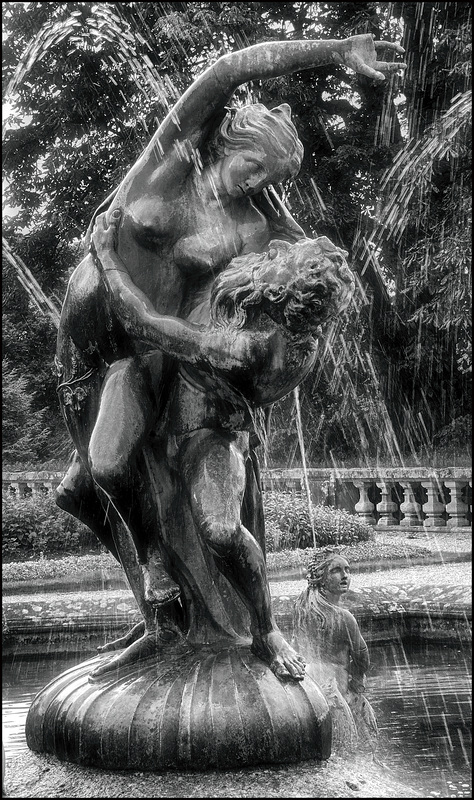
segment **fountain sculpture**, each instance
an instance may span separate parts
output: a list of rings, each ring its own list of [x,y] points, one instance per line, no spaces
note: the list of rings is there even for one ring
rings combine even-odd
[[[374,712],[364,694],[366,674],[370,664],[368,649],[355,618],[341,603],[349,588],[351,579],[349,562],[343,557],[343,547],[328,547],[315,554],[310,564],[308,574],[308,585],[296,602],[293,624],[293,641],[308,661],[307,672],[318,683],[330,707],[333,733],[333,752],[351,751],[363,747],[375,750],[377,739],[377,725]]]
[[[87,254],[72,276],[62,310],[57,351],[60,404],[77,452],[56,496],[60,506],[86,523],[122,564],[144,620],[126,636],[104,646],[98,656],[60,675],[35,698],[27,718],[28,746],[73,762],[115,769],[211,768],[328,757],[331,751],[331,721],[328,702],[306,668],[303,657],[282,637],[273,617],[265,564],[263,514],[256,447],[264,442],[270,405],[296,387],[315,363],[320,326],[346,308],[355,285],[343,252],[324,237],[308,240],[272,186],[297,174],[304,153],[286,103],[270,110],[259,104],[229,109],[227,104],[238,85],[328,63],[342,64],[378,81],[404,64],[377,61],[377,51],[404,52],[397,44],[375,42],[370,34],[340,40],[265,42],[222,57],[197,79],[172,109],[120,186],[97,211],[86,236]]]

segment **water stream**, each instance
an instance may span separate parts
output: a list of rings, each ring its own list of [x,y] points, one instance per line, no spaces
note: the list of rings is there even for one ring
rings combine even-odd
[[[313,507],[309,483],[307,466],[306,453],[301,415],[301,409],[299,387],[298,385],[293,391],[295,406],[297,432],[302,464],[305,493],[308,506],[309,518],[312,531],[313,545],[316,549],[318,545],[314,526],[313,511]]]

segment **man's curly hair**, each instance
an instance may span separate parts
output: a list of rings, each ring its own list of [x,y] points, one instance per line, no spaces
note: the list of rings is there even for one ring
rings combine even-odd
[[[273,304],[281,305],[287,328],[294,333],[304,333],[315,330],[323,323],[336,316],[348,305],[354,289],[354,279],[340,250],[334,259],[329,259],[321,249],[317,239],[303,239],[293,244],[275,239],[270,243],[268,252],[257,254],[252,253],[234,258],[227,269],[222,272],[214,282],[211,295],[211,321],[216,326],[238,329],[244,328],[247,322],[249,309],[258,307],[265,298]],[[293,277],[285,284],[267,282],[264,274],[267,270],[269,260],[275,260],[277,265],[290,266]]]

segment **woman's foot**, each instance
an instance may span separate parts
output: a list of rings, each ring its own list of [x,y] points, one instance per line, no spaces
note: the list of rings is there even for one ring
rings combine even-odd
[[[123,649],[138,640],[145,632],[145,622],[141,621],[134,626],[127,634],[103,645],[97,648],[98,652],[101,653]]]
[[[268,664],[277,677],[284,679],[303,680],[305,676],[305,660],[291,647],[278,630],[274,630],[264,635],[254,636],[251,651],[258,657]]]
[[[89,676],[89,682],[93,682],[98,679],[111,672],[148,658],[159,653],[165,645],[170,643],[173,639],[178,641],[179,635],[176,631],[167,628],[162,630],[150,632],[146,632],[141,638],[135,641],[119,653],[104,663],[102,663],[91,672]]]

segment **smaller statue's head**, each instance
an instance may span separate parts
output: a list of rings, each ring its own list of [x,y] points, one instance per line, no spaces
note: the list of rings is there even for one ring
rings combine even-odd
[[[318,589],[322,595],[333,601],[337,601],[348,591],[351,579],[350,566],[348,562],[341,554],[341,548],[333,547],[335,548],[328,547],[320,552],[316,553],[309,566],[308,579],[309,585]]]
[[[228,267],[215,280],[211,296],[211,319],[215,325],[228,327],[243,328],[247,322],[249,312],[256,313],[265,312],[293,334],[314,335],[319,332],[320,326],[343,311],[349,303],[353,293],[355,284],[353,275],[347,264],[347,252],[335,247],[325,236],[314,239],[302,239],[294,243],[277,240],[270,242],[269,250],[260,254],[247,254],[233,259]]]
[[[256,103],[236,109],[230,109],[208,147],[211,159],[219,165],[219,177],[226,193],[231,197],[250,196],[257,194],[269,185],[281,183],[296,175],[300,168],[303,155],[303,147],[291,118],[291,110],[288,104],[283,104],[269,111],[264,105]]]

